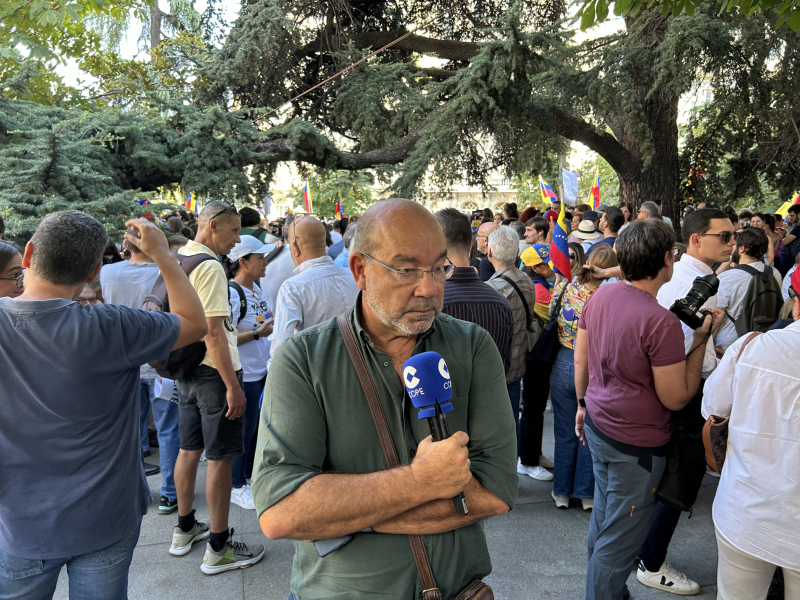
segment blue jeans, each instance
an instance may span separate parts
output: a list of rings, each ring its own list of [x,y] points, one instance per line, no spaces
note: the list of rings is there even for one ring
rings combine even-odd
[[[587,539],[588,564],[585,600],[621,600],[638,550],[647,535],[650,523],[656,507],[655,491],[658,486],[666,466],[666,457],[650,456],[650,464],[639,458],[624,453],[599,436],[587,425],[584,431],[592,454],[594,473],[596,483],[593,509]]]
[[[574,495],[579,498],[588,499],[593,497],[595,484],[590,447],[581,444],[575,432],[575,420],[578,406],[575,389],[574,376],[574,351],[561,346],[556,355],[550,379],[550,391],[553,408],[555,445],[554,462],[554,483],[553,490],[555,494],[566,496]]]
[[[262,393],[265,383],[265,377],[260,380],[242,383],[246,401],[246,410],[244,416],[244,454],[234,457],[232,463],[232,488],[241,488],[246,484],[246,480],[252,475],[252,461],[248,473],[248,459],[251,449],[251,443],[257,430],[260,412],[259,406]]]
[[[521,390],[521,383],[522,379],[521,378],[513,382],[507,384],[507,391],[509,396],[514,418],[516,431],[517,443],[519,446],[520,432],[519,421]]]
[[[142,445],[143,450],[149,447],[147,427],[147,417],[150,405],[152,405],[154,422],[156,427],[159,445],[159,463],[162,475],[162,483],[160,494],[172,501],[177,499],[174,478],[174,470],[180,446],[179,421],[179,410],[178,405],[168,400],[154,397],[154,379],[142,379],[140,383],[141,389],[140,418]]]
[[[66,565],[69,582],[69,596],[71,600],[127,600],[128,574],[134,549],[139,537],[141,520],[134,531],[119,541],[103,549],[77,556],[43,560],[20,558],[0,550],[0,600],[38,600],[51,599],[55,591],[61,569]]]

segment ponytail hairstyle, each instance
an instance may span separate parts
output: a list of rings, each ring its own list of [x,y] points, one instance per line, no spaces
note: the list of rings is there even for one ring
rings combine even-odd
[[[589,267],[595,267],[605,269],[618,266],[617,256],[612,247],[607,244],[601,244],[588,255],[586,265],[578,269],[576,274],[578,283],[584,285],[592,279],[592,269]]]
[[[227,256],[223,258],[222,264],[228,280],[232,280],[236,275],[240,269],[240,265],[239,261],[231,261]]]

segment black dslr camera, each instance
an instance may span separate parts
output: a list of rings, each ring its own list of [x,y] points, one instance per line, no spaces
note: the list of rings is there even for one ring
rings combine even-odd
[[[711,313],[708,310],[700,311],[700,307],[705,304],[708,299],[717,293],[719,286],[719,280],[715,274],[709,274],[695,279],[691,288],[685,298],[677,299],[670,308],[670,311],[677,315],[680,320],[692,329],[696,329],[700,327],[704,321],[705,315]]]

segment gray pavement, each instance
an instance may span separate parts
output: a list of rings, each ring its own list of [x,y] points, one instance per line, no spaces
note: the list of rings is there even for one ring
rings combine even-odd
[[[494,569],[486,581],[493,587],[497,600],[579,600],[583,598],[586,563],[585,540],[590,514],[582,511],[579,501],[574,500],[569,510],[557,510],[550,496],[553,483],[536,481],[520,475],[520,493],[516,508],[506,515],[488,519],[485,527]],[[204,575],[199,569],[206,546],[200,543],[185,557],[172,557],[168,552],[173,527],[177,522],[177,515],[161,516],[157,511],[158,490],[161,480],[159,475],[148,478],[155,501],[143,522],[130,573],[129,596],[131,600],[218,600],[285,600],[288,595],[293,549],[292,542],[268,540],[260,531],[255,513],[231,506],[230,524],[246,543],[263,543],[267,553],[258,564],[246,569],[210,576]],[[707,475],[690,520],[687,513],[682,517],[669,551],[668,561],[703,586],[697,599],[710,600],[716,598],[716,548],[711,511],[717,480]],[[633,599],[675,600],[677,596],[640,585],[633,571],[628,583]],[[202,462],[197,481],[196,506],[198,519],[207,521],[208,511],[204,496],[206,468]],[[545,453],[552,457],[553,440],[552,414],[547,414],[545,420]],[[55,596],[56,600],[68,600],[67,574],[63,570]],[[147,460],[157,464],[157,451]]]

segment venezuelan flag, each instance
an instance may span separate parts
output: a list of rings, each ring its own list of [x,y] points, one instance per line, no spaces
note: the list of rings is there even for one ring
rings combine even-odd
[[[591,188],[591,193],[593,200],[593,209],[596,210],[600,203],[600,188],[599,167],[596,171],[596,176],[594,184]]]
[[[345,217],[342,198],[341,197],[341,191],[339,190],[337,201],[335,205],[335,219],[339,220]]]
[[[306,210],[307,213],[310,214],[313,212],[312,202],[308,180],[306,180],[303,197]]]
[[[551,247],[550,248],[550,259],[556,271],[565,277],[569,283],[572,279],[571,269],[569,257],[568,238],[564,204],[562,202],[558,219],[555,224]]]
[[[558,197],[550,186],[544,181],[540,174],[539,178],[540,184],[540,189],[542,197],[545,202],[549,203],[553,201],[558,201]]]
[[[194,192],[190,192],[187,199],[186,204],[186,208],[188,211],[195,212],[197,211],[197,204],[196,195]]]

